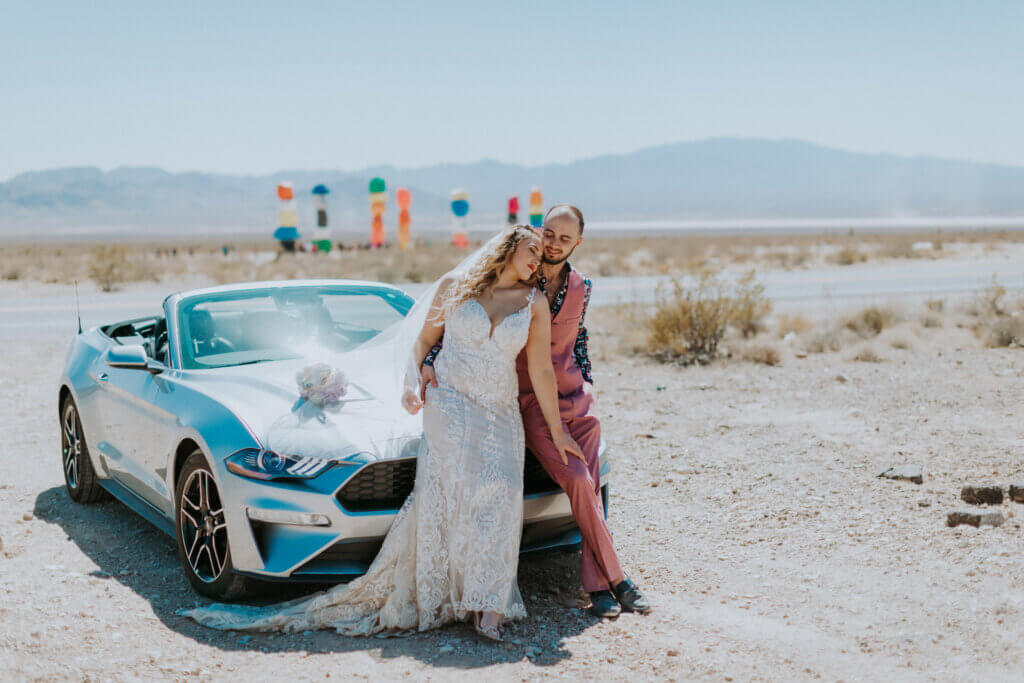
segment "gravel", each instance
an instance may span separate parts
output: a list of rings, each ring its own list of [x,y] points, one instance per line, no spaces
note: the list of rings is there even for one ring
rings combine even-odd
[[[604,434],[614,455],[610,523],[624,568],[649,596],[655,611],[604,622],[589,616],[578,582],[578,556],[562,554],[523,561],[519,580],[531,618],[509,626],[504,644],[484,642],[465,624],[394,640],[345,638],[326,632],[268,635],[210,631],[176,615],[178,609],[204,602],[186,585],[171,541],[117,502],[78,506],[65,495],[59,463],[55,387],[69,339],[64,331],[8,340],[0,364],[6,387],[0,399],[7,441],[0,463],[0,577],[0,680],[106,680],[439,679],[504,681],[543,678],[628,680],[872,680],[1017,679],[1024,656],[1024,602],[1016,598],[1024,582],[1020,525],[1011,502],[989,508],[1007,519],[1000,527],[946,526],[946,512],[957,508],[963,481],[1024,481],[1019,407],[1024,401],[1024,357],[1016,349],[988,349],[950,318],[944,328],[899,327],[915,344],[886,363],[852,363],[843,352],[784,357],[776,368],[729,359],[701,367],[671,368],[621,353],[617,329],[595,309],[590,328]],[[874,476],[898,462],[911,460],[929,469],[926,485],[898,486]],[[278,588],[281,600],[302,595],[301,589]]]

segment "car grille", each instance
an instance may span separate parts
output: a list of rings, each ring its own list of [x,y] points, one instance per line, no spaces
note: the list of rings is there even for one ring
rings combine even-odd
[[[337,499],[345,509],[355,512],[398,510],[413,489],[416,471],[416,460],[411,458],[377,462],[368,465],[361,470],[341,488],[337,495]],[[559,490],[558,486],[550,477],[533,454],[527,449],[524,470],[524,495],[547,493]]]
[[[416,469],[416,458],[401,459],[377,462],[366,466],[347,482],[337,494],[338,501],[348,510],[357,512],[366,511],[397,510],[412,491],[414,485]]]

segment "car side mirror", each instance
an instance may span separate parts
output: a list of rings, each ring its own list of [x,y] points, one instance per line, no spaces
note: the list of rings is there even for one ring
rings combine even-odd
[[[113,368],[145,370],[154,374],[162,372],[164,368],[163,364],[157,362],[148,358],[144,346],[136,344],[119,346],[108,349],[105,355],[105,363]]]

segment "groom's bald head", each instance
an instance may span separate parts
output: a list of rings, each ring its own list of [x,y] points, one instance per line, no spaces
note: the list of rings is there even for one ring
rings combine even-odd
[[[576,206],[568,204],[557,204],[550,207],[544,218],[544,226],[548,226],[550,222],[556,221],[560,222],[567,221],[573,221],[576,225],[578,232],[578,236],[582,236],[584,228],[584,220],[582,212]]]

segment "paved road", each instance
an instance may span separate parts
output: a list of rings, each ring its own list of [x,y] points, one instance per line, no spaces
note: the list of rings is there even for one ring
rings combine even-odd
[[[994,259],[976,262],[936,260],[904,261],[883,265],[863,264],[806,271],[762,271],[758,276],[777,310],[797,310],[854,305],[863,301],[957,296],[984,289],[997,282],[1011,290],[1024,290],[1024,260]],[[74,291],[71,287],[53,286],[46,295],[24,296],[24,286],[0,287],[0,336],[26,336],[43,331],[72,331],[76,328]],[[141,285],[122,292],[82,294],[81,313],[84,326],[151,314],[159,309],[169,289],[159,285]],[[650,277],[608,277],[595,279],[592,302],[596,306],[635,302],[648,303],[653,301],[658,287],[669,283],[669,276]],[[411,285],[408,289],[414,295],[424,290],[424,285]]]

